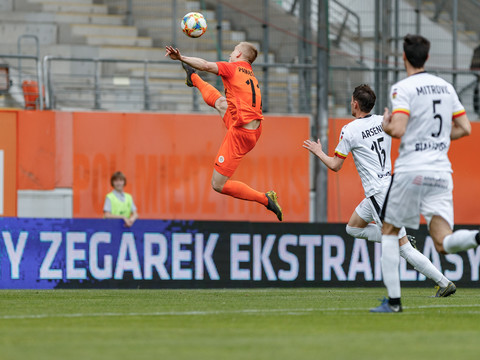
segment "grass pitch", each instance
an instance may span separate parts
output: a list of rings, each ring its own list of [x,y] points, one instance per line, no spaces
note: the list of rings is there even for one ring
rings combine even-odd
[[[368,309],[380,303],[376,300],[385,293],[384,289],[269,289],[265,290],[112,290],[0,291],[0,359],[103,359],[386,359],[480,359],[480,289],[461,289],[452,297],[444,299],[430,298],[434,289],[403,289],[404,314],[369,314]]]

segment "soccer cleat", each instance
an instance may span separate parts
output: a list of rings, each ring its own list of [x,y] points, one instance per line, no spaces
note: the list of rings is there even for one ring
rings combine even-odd
[[[442,288],[437,286],[438,289],[434,297],[447,297],[453,295],[456,291],[456,287],[454,283],[450,281],[447,286]]]
[[[190,66],[182,62],[182,66],[186,73],[186,77],[185,84],[190,87],[194,87],[191,77],[192,74],[196,73],[196,70]]]
[[[273,191],[270,191],[265,194],[268,200],[268,202],[267,209],[275,213],[279,221],[283,221],[283,213],[281,208],[278,202],[278,198],[277,194]]]
[[[401,305],[391,305],[390,306],[389,301],[385,296],[381,303],[378,307],[370,309],[370,312],[375,313],[398,313],[403,311]]]
[[[411,235],[407,235],[407,238],[410,243],[414,249],[417,249],[416,242],[416,241],[415,237]]]

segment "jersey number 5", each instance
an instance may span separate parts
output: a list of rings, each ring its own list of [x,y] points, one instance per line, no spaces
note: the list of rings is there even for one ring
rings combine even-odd
[[[378,156],[380,164],[382,168],[382,172],[383,171],[385,167],[386,157],[386,152],[384,148],[383,150],[381,144],[384,140],[384,137],[380,137],[375,141],[374,141],[372,145],[371,150],[376,152]]]
[[[441,100],[433,100],[433,107],[434,119],[439,120],[439,127],[438,132],[432,132],[431,136],[437,138],[435,137],[439,137],[442,130],[442,118],[440,114],[435,114],[436,112],[436,105],[440,105],[441,104]]]

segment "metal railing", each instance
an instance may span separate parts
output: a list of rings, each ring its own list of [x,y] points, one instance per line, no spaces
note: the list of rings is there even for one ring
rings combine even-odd
[[[10,70],[10,74],[12,85],[8,93],[12,100],[3,106],[24,106],[27,108],[34,108],[42,110],[44,109],[44,96],[41,96],[44,88],[42,72],[42,62],[39,56],[18,54],[0,54],[0,59],[9,60],[16,60],[17,67],[15,66],[13,61],[8,62]],[[24,87],[24,81],[34,81],[30,89]],[[33,66],[25,65],[23,61],[33,62]],[[28,100],[30,99],[37,99],[35,100]]]
[[[22,79],[30,78],[36,80],[39,89],[45,88],[45,98],[38,96],[38,109],[89,109],[123,111],[209,111],[208,107],[201,101],[199,92],[184,85],[185,74],[177,62],[166,60],[153,61],[143,60],[76,58],[53,56],[45,56],[42,64],[35,56],[25,55],[0,55],[0,58],[16,60],[34,61],[35,67],[23,67]],[[300,72],[307,71],[313,79],[316,71],[315,64],[276,64],[255,62],[254,71],[259,79],[264,99],[268,95],[272,113],[302,113],[302,98],[305,94],[300,85]],[[330,65],[329,70],[329,112],[330,117],[349,116],[350,99],[353,88],[360,83],[374,84],[374,70],[364,66],[356,67]],[[451,82],[455,75],[458,84],[457,91],[471,119],[475,120],[479,105],[478,94],[475,95],[477,79],[480,73],[467,70],[430,69],[431,73],[438,75]],[[386,67],[383,71],[387,80],[381,87],[388,90],[395,81],[396,76],[405,77],[404,68]],[[15,91],[17,102],[21,104],[25,95],[20,83],[16,83],[20,75],[13,72],[12,76],[15,86],[9,92]],[[269,69],[269,85],[261,83],[263,69]],[[312,85],[310,90],[310,103],[315,104],[316,86]],[[201,73],[202,78],[215,85],[215,76]],[[270,89],[264,92],[266,86]]]
[[[359,63],[363,63],[364,57],[364,52],[362,36],[361,27],[361,20],[359,15],[338,1],[334,0],[332,1],[335,6],[330,7],[330,11],[332,12],[337,9],[334,8],[337,7],[342,10],[339,14],[343,19],[333,42],[334,46],[340,47],[341,43],[344,38],[345,30],[348,29],[354,34],[354,38],[351,38],[358,47],[359,59]],[[354,25],[350,25],[349,21],[352,16],[355,21]]]
[[[185,74],[177,62],[166,60],[151,61],[147,60],[130,60],[107,58],[100,59],[86,58],[75,58],[55,56],[45,56],[43,60],[43,70],[46,93],[45,102],[47,109],[70,108],[77,108],[131,110],[148,110],[198,111],[206,108],[199,100],[198,92],[184,86]],[[267,69],[273,69],[270,75],[269,92],[274,112],[283,113],[299,113],[298,70],[313,70],[315,65],[311,64],[287,64],[255,63],[254,68],[257,74]],[[200,74],[206,79],[214,83],[212,75]],[[282,104],[281,108],[274,106]],[[166,104],[171,106],[161,106]]]

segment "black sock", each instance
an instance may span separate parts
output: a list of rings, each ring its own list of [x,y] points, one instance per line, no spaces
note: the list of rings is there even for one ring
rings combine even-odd
[[[401,305],[401,303],[400,298],[389,298],[388,303],[389,301],[389,305],[394,305],[392,306]]]

